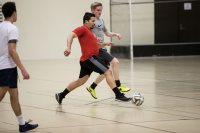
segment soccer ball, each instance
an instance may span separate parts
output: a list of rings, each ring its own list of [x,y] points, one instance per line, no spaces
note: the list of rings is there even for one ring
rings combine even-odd
[[[136,105],[137,106],[143,105],[142,104],[144,101],[144,97],[141,93],[137,92],[136,91],[133,95],[132,99],[132,103]]]

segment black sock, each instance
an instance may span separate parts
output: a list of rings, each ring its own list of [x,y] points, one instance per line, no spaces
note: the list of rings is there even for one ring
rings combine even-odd
[[[67,88],[62,92],[60,93],[61,97],[65,98],[64,97],[70,92]]]
[[[94,89],[95,89],[97,85],[94,81],[91,85],[91,88]]]
[[[118,96],[122,94],[117,87],[116,87],[112,89],[116,96]]]
[[[116,85],[117,87],[121,86],[121,84],[120,80],[115,80]]]

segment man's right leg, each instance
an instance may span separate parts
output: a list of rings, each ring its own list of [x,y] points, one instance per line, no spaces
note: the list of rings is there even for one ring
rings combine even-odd
[[[29,122],[26,122],[23,117],[22,114],[21,107],[19,101],[18,89],[16,88],[12,89],[14,88],[10,89],[8,89],[9,95],[10,93],[10,98],[11,106],[16,116],[19,123],[19,131],[21,132],[25,132],[31,130],[32,130],[38,127],[38,124],[29,124]]]
[[[8,87],[4,87],[0,89],[0,101],[2,100],[5,95],[6,92],[8,91],[10,95],[10,98],[11,106],[17,118],[18,117],[22,115],[21,110],[21,108],[19,103],[18,94],[18,90],[16,89],[11,89]],[[23,125],[25,124],[25,120],[21,117],[21,119],[19,121],[19,125]]]
[[[69,84],[67,87],[68,88],[65,88],[63,92],[57,93],[55,95],[57,101],[60,105],[62,102],[62,101],[68,93],[72,91],[82,85],[88,80],[89,76],[90,75],[85,75],[84,77],[80,78],[77,80],[73,81],[70,83]]]
[[[18,89],[8,89],[9,95],[10,93],[10,98],[11,106],[16,116],[20,116],[22,114],[20,105],[19,100],[18,93]],[[25,122],[24,123],[25,125]]]
[[[112,71],[111,70],[107,70],[104,74],[106,78],[106,80],[108,84],[115,94],[116,97],[115,98],[116,100],[123,101],[129,101],[132,99],[130,98],[125,97],[123,93],[121,93],[117,87],[113,77]]]

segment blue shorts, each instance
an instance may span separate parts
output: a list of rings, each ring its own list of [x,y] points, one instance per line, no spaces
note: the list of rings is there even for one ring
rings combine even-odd
[[[17,82],[18,76],[17,67],[13,68],[9,68],[1,70],[0,71],[0,87],[5,87],[14,88],[12,89],[19,87],[17,86]]]

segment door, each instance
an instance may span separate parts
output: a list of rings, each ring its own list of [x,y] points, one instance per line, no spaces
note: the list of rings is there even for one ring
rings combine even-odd
[[[178,11],[177,13],[178,8],[176,7],[178,7],[176,2],[167,3],[167,1],[162,3],[159,3],[159,2],[161,0],[155,0],[156,4],[155,2],[155,43],[172,43],[178,42],[178,30],[177,30],[179,26],[178,21]]]
[[[195,1],[191,2],[180,2],[179,5],[179,42],[200,42],[200,1]]]
[[[200,1],[197,1],[171,2],[164,0],[163,1],[159,3],[160,0],[155,0],[155,11],[155,43],[175,43],[196,42],[200,42]]]

